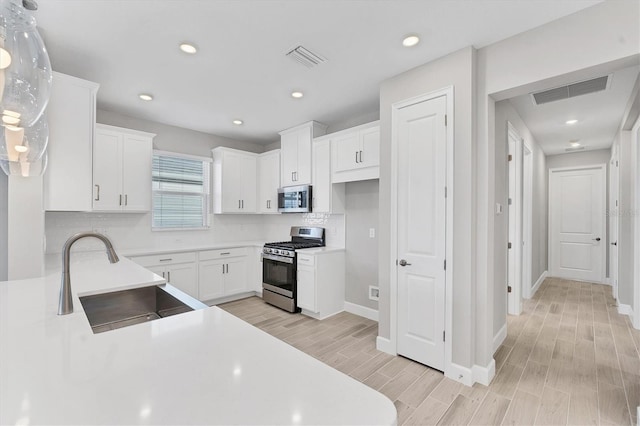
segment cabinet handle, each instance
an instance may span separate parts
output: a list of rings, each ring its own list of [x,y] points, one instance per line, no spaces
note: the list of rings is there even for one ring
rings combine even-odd
[[[171,261],[172,261],[172,258],[166,258],[162,259],[159,259],[160,262]]]
[[[220,255],[228,255],[231,253],[229,252],[224,252],[220,253]]]
[[[355,162],[358,163],[359,163],[358,158],[358,151],[356,151],[355,154]]]
[[[222,264],[222,273],[225,274],[225,266],[226,265]]]
[[[230,265],[226,264],[226,272],[228,275],[229,271],[229,266]]]
[[[120,194],[119,197],[119,205],[122,206],[122,194]]]
[[[266,208],[269,209],[270,209],[270,200],[267,200],[266,203]]]
[[[129,195],[125,194],[125,206],[129,205],[128,204],[128,196]]]
[[[165,278],[165,273],[164,270],[162,273],[162,277]]]
[[[361,163],[363,162],[362,157],[362,152],[364,151],[359,151],[359,162]]]
[[[241,200],[242,209],[244,209],[244,200]]]
[[[238,200],[238,209],[240,209],[240,200]]]
[[[294,174],[294,172],[291,172],[291,176],[293,176],[291,178],[292,182],[295,181]]]
[[[100,185],[96,184],[95,186],[97,190],[97,194],[95,199],[93,200],[95,201],[99,201],[100,199]]]
[[[170,271],[168,271],[167,274],[167,281],[170,282],[171,280],[170,275]]]

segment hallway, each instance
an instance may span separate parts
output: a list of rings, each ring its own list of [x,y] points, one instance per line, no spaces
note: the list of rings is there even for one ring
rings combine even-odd
[[[299,314],[292,315],[264,303],[257,297],[226,303],[220,307],[388,396],[398,408],[398,424],[542,424],[546,425],[627,424],[635,423],[635,407],[640,404],[640,331],[631,328],[628,318],[617,313],[609,286],[549,278],[542,284],[534,299],[525,301],[523,315],[508,318],[508,337],[495,354],[496,376],[489,387],[479,385],[469,388],[445,377],[441,373],[401,357],[394,357],[376,350],[377,323],[345,312],[323,321],[318,321]]]

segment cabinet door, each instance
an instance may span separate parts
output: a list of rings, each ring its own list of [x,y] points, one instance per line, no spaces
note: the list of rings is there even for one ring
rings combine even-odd
[[[280,151],[275,152],[258,158],[259,167],[258,190],[258,211],[262,213],[277,213],[277,189],[279,188],[280,172]]]
[[[123,173],[123,182],[124,210],[139,211],[149,211],[151,207],[152,142],[151,139],[138,136],[124,135],[122,155]]]
[[[199,264],[198,283],[199,287],[198,296],[200,300],[205,301],[218,298],[224,296],[224,286],[226,263],[226,259],[218,260],[200,261]]]
[[[315,142],[313,148],[313,175],[312,188],[313,197],[312,212],[318,212],[327,213],[331,212],[331,188],[330,145],[330,140],[324,140],[319,142]]]
[[[296,132],[292,132],[281,136],[281,184],[283,187],[288,186],[296,185],[295,174],[297,172],[298,164],[298,137]]]
[[[96,136],[93,153],[93,180],[94,188],[93,209],[101,211],[122,211],[122,134],[102,129],[96,130]]]
[[[257,212],[257,158],[253,155],[246,155],[241,160],[241,168],[239,169],[242,188],[241,189],[241,212],[246,213],[253,213]]]
[[[311,184],[311,172],[312,138],[312,127],[301,128],[297,133],[297,170],[295,176],[295,184],[300,185]]]
[[[224,152],[222,163],[222,211],[225,213],[241,211],[241,203],[243,179],[242,174],[244,173],[243,166],[243,158],[241,154],[232,152]]]
[[[379,154],[380,144],[380,134],[379,127],[375,127],[364,130],[360,132],[360,143],[362,152],[361,152],[359,160],[358,167],[372,167],[379,166],[380,162]]]
[[[334,171],[338,172],[342,171],[351,170],[357,168],[359,160],[360,143],[357,132],[350,133],[337,137],[332,140],[332,148],[335,152],[334,156],[335,160],[333,166]]]
[[[225,295],[231,295],[247,291],[248,286],[247,283],[247,262],[245,257],[240,258],[226,259],[226,270],[224,278],[224,291]]]
[[[317,312],[316,307],[316,296],[315,269],[312,267],[298,267],[297,272],[297,306],[312,312]]]
[[[187,263],[185,264],[181,264],[167,265],[166,268],[167,274],[166,278],[169,283],[180,290],[195,298],[198,298],[198,280],[196,268],[196,263]]]

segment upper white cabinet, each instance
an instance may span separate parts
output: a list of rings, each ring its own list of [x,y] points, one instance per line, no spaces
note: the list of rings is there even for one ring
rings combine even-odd
[[[313,145],[312,193],[313,197],[312,210],[315,213],[344,213],[345,195],[345,184],[332,184],[331,179],[331,139],[327,135],[314,140]]]
[[[92,152],[94,137],[96,110],[96,96],[99,84],[54,72],[50,98],[47,110],[47,117],[49,126],[48,165],[44,178],[44,208],[48,211],[92,211]]]
[[[257,213],[257,154],[223,147],[213,149],[213,212],[217,214],[226,213]]]
[[[278,189],[280,185],[280,150],[274,150],[258,155],[258,212],[263,213],[278,213]]]
[[[355,181],[373,179],[379,178],[379,162],[380,140],[379,121],[370,123],[342,131],[331,135],[332,155],[332,182],[334,183]]]
[[[97,124],[93,156],[93,211],[114,211],[137,212],[149,211],[151,207],[151,191],[152,145],[154,134],[100,124]]]
[[[326,134],[327,125],[312,121],[281,132],[281,177],[280,182],[283,187],[287,186],[298,185],[311,184],[312,138]]]

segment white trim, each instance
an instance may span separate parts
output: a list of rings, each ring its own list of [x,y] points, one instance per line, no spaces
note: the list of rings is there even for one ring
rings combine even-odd
[[[502,327],[494,337],[493,342],[493,352],[497,351],[497,350],[502,344],[506,338],[507,336],[507,324],[505,321],[505,323]]]
[[[207,157],[194,155],[168,151],[160,150],[153,150],[153,155],[165,156],[172,157],[188,159],[205,162],[212,163],[213,159],[211,157]]]
[[[602,284],[609,285],[609,286],[613,286],[612,279],[613,278],[607,277],[602,281]]]
[[[523,231],[524,247],[522,255],[523,256],[522,281],[523,290],[521,294],[523,299],[527,299],[531,298],[532,290],[532,254],[533,231],[532,227],[533,209],[533,151],[530,145],[524,140],[523,163]]]
[[[458,364],[451,362],[447,369],[444,373],[445,377],[446,377],[463,384],[467,386],[473,386],[473,374],[471,368],[464,367]]]
[[[635,194],[633,206],[636,213],[633,217],[634,225],[634,233],[633,240],[635,251],[635,258],[632,263],[633,267],[632,275],[633,279],[633,307],[636,312],[640,312],[640,263],[638,260],[638,251],[640,251],[640,224],[638,218],[638,212],[640,212],[640,196],[638,196],[640,188],[640,173],[637,172],[640,165],[640,139],[639,135],[640,131],[640,118],[638,118],[632,129],[631,140],[631,173],[632,177],[631,188],[631,194]],[[635,329],[640,329],[640,315],[636,315],[632,322]]]
[[[446,95],[446,112],[448,119],[446,134],[447,169],[446,176],[447,195],[446,204],[446,258],[447,266],[445,274],[445,334],[453,337],[452,329],[453,317],[452,309],[453,303],[453,271],[454,267],[453,244],[453,228],[454,172],[454,130],[455,126],[454,107],[454,86],[449,86],[444,88],[394,103],[391,107],[392,118],[391,151],[391,170],[390,177],[392,192],[390,207],[390,220],[391,226],[390,239],[391,255],[388,260],[390,269],[390,328],[389,349],[384,352],[397,354],[397,293],[398,289],[397,276],[397,206],[398,160],[397,111],[401,108]],[[452,361],[452,338],[445,340],[444,370],[445,376],[453,378],[461,374],[454,374],[456,369]],[[465,376],[471,377],[470,370]],[[378,345],[381,345],[380,341],[381,337],[378,337]]]
[[[495,375],[495,360],[492,358],[488,366],[484,367],[478,365],[474,365],[472,369],[473,381],[479,383],[483,385],[488,386]]]
[[[349,302],[344,301],[344,310],[347,312],[369,319],[378,322],[379,314],[378,310],[367,307]]]
[[[507,312],[512,315],[520,315],[522,311],[523,263],[523,251],[522,247],[523,235],[523,146],[523,139],[511,122],[507,121],[507,137],[508,153],[513,156],[508,166],[508,195],[513,203],[507,205],[508,217],[508,242],[512,242],[512,248],[508,250],[507,283],[511,288],[511,292],[507,298]]]
[[[554,173],[567,171],[588,170],[600,170],[602,173],[602,191],[601,195],[603,203],[603,208],[606,210],[607,203],[607,163],[594,164],[579,166],[549,168],[548,173],[547,194],[548,192],[548,213],[548,267],[552,276],[576,280],[572,277],[563,277],[555,271],[553,267],[556,263],[553,241],[553,221],[551,191],[552,177]],[[589,282],[603,283],[606,276],[607,264],[607,253],[606,246],[601,255],[601,270],[599,279],[593,279]],[[607,229],[606,216],[606,212],[602,216],[601,230],[603,234],[602,241],[607,242],[609,230]]]
[[[396,348],[395,350],[396,347],[390,340],[380,336],[378,336],[376,340],[376,349],[383,352],[393,355],[397,355]]]
[[[541,285],[547,277],[548,276],[548,272],[546,269],[540,276],[534,285],[533,285],[531,294],[531,298],[533,298]]]
[[[634,313],[634,312],[631,306],[626,304],[618,304],[618,313],[622,315],[626,315],[633,319]]]

